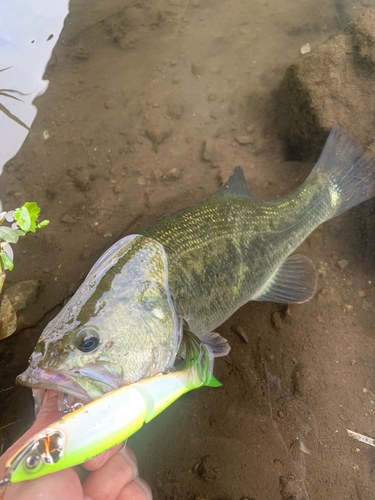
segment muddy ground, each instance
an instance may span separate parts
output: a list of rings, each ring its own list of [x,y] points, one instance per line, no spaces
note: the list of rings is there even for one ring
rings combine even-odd
[[[276,199],[300,185],[312,167],[290,158],[272,123],[276,113],[271,94],[305,42],[316,48],[367,7],[370,2],[284,1],[158,0],[153,2],[109,0],[93,1],[72,0],[63,32],[46,71],[50,89],[36,101],[39,113],[19,154],[5,166],[0,185],[0,197],[7,211],[25,201],[37,201],[51,225],[17,244],[14,270],[7,276],[7,286],[29,278],[42,281],[38,301],[24,313],[25,329],[0,343],[1,446],[4,451],[33,421],[33,403],[28,389],[14,386],[15,376],[26,368],[27,360],[43,328],[77,288],[99,255],[120,237],[135,232],[163,215],[204,199],[214,192],[237,164],[242,164],[253,195],[265,200]],[[129,440],[137,455],[142,476],[150,483],[156,500],[213,500],[336,499],[365,500],[374,498],[374,449],[347,437],[346,428],[374,437],[373,353],[375,308],[373,243],[368,240],[367,215],[372,207],[359,207],[317,229],[298,250],[312,258],[319,272],[318,291],[309,303],[287,307],[272,303],[247,303],[217,330],[231,342],[231,354],[215,363],[215,374],[224,386],[218,389],[205,388],[185,396]],[[248,344],[232,329],[239,325],[248,333]]]

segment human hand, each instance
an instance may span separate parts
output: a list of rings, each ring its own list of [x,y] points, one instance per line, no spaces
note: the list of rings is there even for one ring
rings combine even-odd
[[[67,469],[28,481],[12,484],[7,489],[3,500],[65,500],[152,500],[152,493],[147,483],[139,478],[135,454],[128,448],[124,448],[122,443],[79,466]],[[28,439],[64,415],[57,410],[57,404],[58,392],[47,390],[43,405],[32,427],[0,457],[0,480],[3,476],[6,462],[20,447]]]

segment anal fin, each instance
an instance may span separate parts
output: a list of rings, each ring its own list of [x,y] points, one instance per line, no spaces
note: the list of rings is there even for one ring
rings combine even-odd
[[[312,261],[307,256],[296,254],[288,257],[261,289],[253,296],[251,300],[264,301],[272,301],[282,303],[301,303],[310,300],[314,294],[316,287],[317,279],[315,267]]]

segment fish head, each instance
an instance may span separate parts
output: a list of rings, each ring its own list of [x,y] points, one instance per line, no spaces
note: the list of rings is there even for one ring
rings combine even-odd
[[[74,396],[82,401],[89,401],[120,387],[169,370],[173,365],[182,335],[182,324],[175,311],[168,286],[168,270],[166,254],[162,246],[154,240],[138,235],[132,235],[121,240],[114,245],[100,258],[76,293],[56,317],[45,328],[31,357],[29,368],[16,378],[18,383],[36,388],[51,388]]]

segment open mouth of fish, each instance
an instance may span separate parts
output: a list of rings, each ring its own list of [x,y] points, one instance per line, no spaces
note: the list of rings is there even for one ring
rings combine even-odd
[[[59,391],[58,406],[59,411],[66,413],[86,404],[100,396],[119,387],[119,385],[113,381],[105,380],[99,375],[93,371],[85,370],[85,374],[78,372],[75,374],[61,372],[35,367],[28,367],[26,371],[21,374],[17,377],[17,382],[21,385],[27,386],[32,388],[35,401],[36,414],[39,411],[43,403],[46,389],[50,389]],[[78,381],[82,376],[91,377],[100,383],[101,389],[94,392],[86,390]]]

